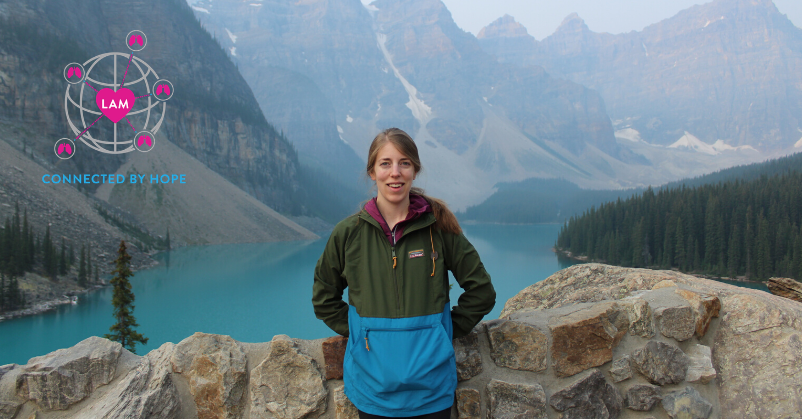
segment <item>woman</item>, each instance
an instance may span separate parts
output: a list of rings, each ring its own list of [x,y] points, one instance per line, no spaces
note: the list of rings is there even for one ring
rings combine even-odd
[[[359,411],[360,418],[409,417],[432,419],[449,418],[457,383],[455,357],[451,339],[466,335],[495,305],[495,291],[475,249],[464,236],[455,217],[442,201],[425,196],[422,190],[411,187],[421,167],[416,144],[403,130],[391,128],[377,135],[369,149],[367,173],[376,183],[378,193],[360,212],[347,218],[336,225],[316,266],[313,289],[313,300],[316,316],[339,334],[349,337],[344,362],[345,393]],[[451,271],[464,291],[454,309],[450,307],[447,269]],[[348,290],[348,305],[341,299],[346,286]]]

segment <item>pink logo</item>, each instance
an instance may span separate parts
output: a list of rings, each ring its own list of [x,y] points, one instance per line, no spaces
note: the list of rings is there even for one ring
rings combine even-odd
[[[96,95],[96,102],[102,113],[114,123],[117,123],[127,115],[133,107],[135,101],[135,97],[132,91],[126,88],[121,88],[116,92],[109,88],[104,88]]]
[[[141,44],[139,45],[144,46],[144,44],[143,40],[141,36],[135,34],[129,38],[129,46],[133,46],[136,43]]]
[[[143,135],[138,138],[138,143],[136,144],[140,147],[144,144],[142,143],[146,143],[149,147],[152,146],[152,141],[151,137],[147,135]]]
[[[72,154],[72,150],[70,144],[66,143],[63,143],[58,146],[58,150],[56,154],[61,155],[65,150],[68,155]]]

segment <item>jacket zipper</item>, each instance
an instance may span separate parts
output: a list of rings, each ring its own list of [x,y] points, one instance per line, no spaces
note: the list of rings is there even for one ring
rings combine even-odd
[[[438,324],[434,324],[430,325],[416,326],[404,328],[365,328],[365,338],[366,347],[367,351],[370,351],[368,340],[368,335],[371,330],[376,331],[409,331],[420,330],[430,328],[436,328]]]
[[[400,308],[400,292],[397,279],[396,271],[397,259],[395,251],[396,239],[396,230],[398,226],[398,222],[393,228],[391,234],[393,243],[391,247],[393,262],[393,275],[394,285],[396,289],[396,294],[397,310],[396,315],[400,316],[401,313]],[[366,344],[367,346],[367,339]]]

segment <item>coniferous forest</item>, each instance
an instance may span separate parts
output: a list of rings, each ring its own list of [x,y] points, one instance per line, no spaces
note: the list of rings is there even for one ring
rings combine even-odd
[[[675,268],[681,271],[724,277],[744,277],[754,280],[765,280],[774,276],[802,279],[802,174],[799,167],[788,167],[783,172],[722,181],[717,183],[690,187],[684,185],[655,191],[651,188],[639,195],[594,207],[579,216],[572,217],[562,228],[556,244],[558,250],[571,252],[575,256],[587,256],[588,260],[633,267]],[[789,159],[781,159],[784,165]]]
[[[27,301],[24,293],[20,288],[18,279],[26,272],[33,272],[37,271],[54,281],[58,281],[60,277],[67,275],[70,268],[75,265],[75,252],[72,246],[68,247],[63,239],[57,244],[53,239],[48,225],[43,235],[37,235],[28,221],[26,210],[21,216],[18,204],[13,216],[6,219],[0,231],[0,312],[10,311],[25,308]],[[89,274],[92,267],[91,263],[88,259],[88,250],[82,246],[81,253],[81,266],[78,277],[78,284],[85,287],[90,280]]]

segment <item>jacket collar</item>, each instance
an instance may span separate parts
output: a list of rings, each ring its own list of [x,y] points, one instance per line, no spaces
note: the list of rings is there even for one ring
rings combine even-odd
[[[436,221],[429,203],[421,195],[410,194],[410,204],[406,219],[398,223],[396,230],[396,242],[402,237],[404,232],[410,232],[432,224]],[[359,216],[382,230],[390,243],[393,243],[391,230],[378,209],[376,202],[376,197],[367,202]]]

